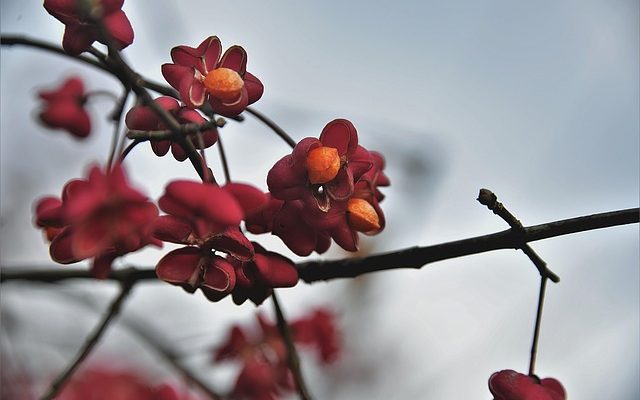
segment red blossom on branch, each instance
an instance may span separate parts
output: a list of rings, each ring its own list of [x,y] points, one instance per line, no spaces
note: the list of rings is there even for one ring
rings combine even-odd
[[[148,106],[137,105],[128,111],[125,118],[127,128],[134,130],[149,131],[159,131],[168,129],[161,121],[157,114]],[[181,106],[174,98],[164,96],[153,100],[156,104],[173,115],[180,124],[186,124],[190,123],[203,124],[207,122],[205,118],[196,111],[187,107]],[[170,149],[175,159],[179,161],[183,161],[187,159],[187,154],[177,141],[171,140],[156,140],[152,138],[150,142],[152,149],[157,156],[164,156]],[[218,141],[218,133],[217,128],[213,127],[200,132],[202,144],[195,133],[190,134],[187,139],[191,141],[195,148],[200,149],[209,148]]]
[[[233,265],[227,260],[215,254],[216,251],[227,253],[231,260],[248,261],[254,257],[254,248],[250,241],[239,231],[239,225],[244,216],[256,212],[266,204],[267,198],[261,191],[249,185],[235,183],[220,187],[214,184],[191,181],[175,181],[166,186],[165,194],[159,200],[159,207],[168,214],[158,218],[154,224],[153,231],[154,237],[163,241],[188,245],[170,252],[159,261],[156,267],[156,273],[160,279],[172,284],[180,286],[191,293],[200,288],[209,300],[218,301],[231,292],[236,284],[236,272]]]
[[[247,57],[246,51],[241,46],[232,46],[222,54],[222,46],[217,36],[209,36],[196,48],[183,45],[175,47],[171,50],[171,56],[173,63],[162,64],[162,73],[168,83],[180,93],[181,100],[190,108],[196,108],[202,106],[207,100],[215,113],[229,117],[238,115],[249,105],[255,102],[263,95],[263,85],[255,76],[246,71]]]
[[[99,15],[108,32],[120,49],[125,48],[133,42],[134,34],[131,24],[126,15],[122,10],[124,0],[99,0],[91,2],[91,9],[83,11],[80,0],[44,0],[44,7],[46,11],[65,25],[65,30],[62,43],[64,50],[71,55],[77,55],[89,49],[95,41],[106,44],[103,38],[99,36],[97,26],[89,20],[88,15]]]
[[[566,394],[562,385],[558,380],[551,378],[540,379],[535,376],[525,375],[512,370],[502,370],[491,375],[489,379],[489,387],[490,391],[496,400],[565,400]]]
[[[73,263],[89,258],[93,259],[92,272],[98,278],[105,278],[110,271],[112,262],[118,257],[130,252],[136,251],[149,244],[162,245],[151,237],[151,225],[159,214],[156,206],[143,195],[128,184],[124,170],[121,165],[115,165],[112,170],[103,172],[96,166],[92,167],[86,180],[72,180],[65,185],[61,199],[46,197],[36,203],[36,225],[43,228],[51,241],[50,253],[53,260],[63,264]]]
[[[85,138],[91,133],[91,123],[89,115],[84,107],[86,100],[84,85],[81,79],[77,77],[70,77],[62,83],[61,87],[51,90],[44,90],[39,92],[39,96],[43,101],[42,109],[39,115],[40,120],[49,128],[58,129],[63,129],[67,131],[77,138]]]

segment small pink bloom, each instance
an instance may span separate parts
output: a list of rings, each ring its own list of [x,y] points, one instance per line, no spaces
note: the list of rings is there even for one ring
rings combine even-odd
[[[77,138],[85,138],[90,134],[91,128],[90,116],[84,107],[86,100],[84,86],[81,80],[76,77],[71,77],[64,82],[58,89],[43,91],[39,92],[39,96],[43,101],[43,105],[42,110],[39,115],[40,120],[49,128],[66,130]]]
[[[168,83],[180,93],[181,100],[190,108],[196,108],[202,106],[207,100],[215,113],[225,116],[234,116],[240,114],[250,104],[255,103],[263,94],[263,85],[256,77],[246,71],[247,55],[244,49],[239,46],[232,46],[223,53],[220,41],[215,35],[207,38],[196,48],[185,46],[174,47],[171,51],[171,57],[174,63],[162,65],[162,73]]]
[[[148,106],[137,105],[128,111],[125,118],[125,122],[128,128],[134,130],[150,131],[165,130],[167,129],[153,110]],[[192,123],[201,124],[206,123],[206,119],[200,115],[197,111],[180,105],[176,100],[170,97],[159,97],[153,101],[174,116],[180,124]],[[187,155],[185,151],[176,141],[168,140],[151,140],[150,142],[152,149],[157,156],[164,156],[171,149],[173,156],[179,161],[183,161],[187,159]],[[218,133],[215,127],[201,132],[202,142],[202,146],[199,140],[197,134],[191,134],[188,138],[197,149],[202,149],[210,147],[218,141]]]
[[[341,348],[340,340],[336,326],[333,314],[329,311],[325,309],[317,309],[308,317],[299,319],[291,323],[291,329],[296,343],[303,344],[316,349],[323,362],[329,363],[334,361],[339,355]]]
[[[77,0],[44,0],[44,7],[46,11],[65,25],[65,30],[62,45],[65,51],[72,55],[77,55],[89,49],[96,40],[106,44],[99,36],[97,28],[94,24],[90,23],[82,13]],[[92,8],[100,8],[102,20],[107,30],[120,49],[125,48],[133,42],[134,34],[130,22],[125,14],[121,9],[125,0],[99,0],[93,2]]]
[[[552,378],[546,378],[541,380],[535,376],[530,376],[511,370],[502,370],[491,375],[489,379],[489,387],[490,391],[496,400],[565,400],[566,394],[564,389],[560,382]]]

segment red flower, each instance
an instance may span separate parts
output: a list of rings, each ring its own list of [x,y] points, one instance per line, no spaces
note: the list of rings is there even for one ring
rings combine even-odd
[[[72,55],[77,55],[89,49],[96,40],[104,44],[107,44],[99,37],[97,27],[89,22],[81,10],[77,0],[44,0],[44,7],[46,11],[65,25],[65,30],[62,45],[65,51]],[[92,2],[92,9],[99,9],[102,20],[107,30],[120,49],[125,48],[133,42],[134,34],[130,23],[125,13],[121,9],[125,0],[99,0]]]
[[[326,211],[331,208],[332,202],[346,201],[352,196],[354,189],[354,184],[364,173],[370,169],[373,163],[369,152],[358,144],[358,138],[356,130],[352,123],[343,119],[337,119],[327,124],[318,139],[309,137],[303,139],[296,145],[291,154],[280,159],[270,170],[267,177],[267,182],[270,192],[275,198],[283,200],[302,200],[313,205],[311,199],[315,199],[315,205],[322,211]]]
[[[329,311],[325,309],[317,309],[310,316],[295,321],[290,325],[294,338],[295,342],[309,346],[316,349],[322,360],[327,363],[334,361],[339,355],[341,348],[339,336],[336,328],[333,314]]]
[[[263,94],[263,85],[256,77],[246,71],[247,55],[244,49],[239,46],[232,46],[223,53],[220,41],[215,35],[207,38],[196,48],[185,46],[174,47],[171,51],[172,64],[162,64],[162,74],[170,85],[179,91],[182,100],[189,108],[196,108],[202,106],[205,101],[209,102],[214,112],[224,116],[234,116],[239,114],[250,104],[255,103]]]
[[[39,96],[44,102],[42,110],[39,115],[41,121],[49,128],[66,130],[74,136],[78,138],[85,138],[90,134],[91,128],[90,116],[84,108],[86,99],[83,82],[77,77],[71,77],[64,82],[59,88],[52,90],[39,92]]]
[[[319,230],[315,227],[305,222],[303,218],[303,204],[301,200],[285,201],[276,199],[269,195],[269,204],[260,212],[251,217],[246,219],[245,224],[247,230],[252,233],[257,234],[269,232],[280,238],[291,251],[300,256],[307,256],[315,250],[320,255],[329,249],[331,243],[331,239],[329,235]]]
[[[530,376],[522,374],[512,370],[502,370],[491,375],[489,379],[489,388],[496,400],[563,400],[567,397],[564,389],[560,382],[552,378],[546,378],[541,380],[535,376]]]
[[[234,266],[237,278],[236,286],[232,294],[234,302],[239,305],[249,299],[259,306],[267,298],[271,295],[273,288],[282,287],[291,287],[296,285],[298,281],[298,273],[292,261],[285,257],[277,253],[267,251],[257,243],[253,242],[253,246],[255,253],[253,259],[245,261],[230,259]]]
[[[133,107],[126,115],[125,120],[128,129],[147,131],[165,130],[167,129],[153,110],[148,106],[138,106]],[[201,124],[206,123],[206,119],[200,115],[197,111],[180,105],[176,100],[170,97],[159,97],[153,101],[174,116],[180,124],[192,123]],[[170,140],[152,140],[150,142],[154,153],[159,156],[163,156],[168,152],[170,147],[174,158],[179,161],[183,161],[187,159],[187,155],[185,151],[177,142]],[[210,147],[217,142],[218,138],[217,128],[213,127],[201,132],[203,146],[201,146],[196,134],[191,134],[188,138],[196,148],[200,149]]]
[[[117,164],[112,170],[104,173],[96,166],[91,168],[88,179],[84,180],[72,180],[65,185],[61,200],[49,197],[40,200],[36,206],[36,225],[45,228],[51,241],[50,253],[54,261],[64,264],[74,263],[87,258],[93,258],[92,271],[97,278],[105,278],[108,274],[115,258],[140,249],[148,244],[161,245],[150,236],[151,225],[158,215],[157,207],[143,195],[129,186],[123,168]]]
[[[199,287],[210,301],[219,301],[233,290],[236,284],[236,273],[231,263],[223,258],[214,254],[215,250],[224,252],[233,258],[244,261],[250,260],[254,254],[254,247],[238,228],[244,216],[256,211],[266,203],[266,196],[260,191],[248,185],[233,183],[221,188],[216,185],[191,181],[174,181],[168,185],[159,202],[161,209],[169,214],[158,218],[154,225],[153,231],[154,237],[160,240],[187,245],[164,256],[156,265],[156,273],[159,278],[193,293]]]

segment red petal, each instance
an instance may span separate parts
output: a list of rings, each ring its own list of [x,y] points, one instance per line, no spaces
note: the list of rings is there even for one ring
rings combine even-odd
[[[219,67],[229,68],[235,71],[242,77],[244,77],[246,71],[247,55],[246,51],[242,47],[235,45],[227,49],[220,60]]]
[[[331,181],[325,184],[324,183],[324,188],[329,196],[334,200],[339,201],[346,201],[353,194],[354,188],[353,177],[350,170],[346,167],[342,167],[339,171],[337,176]]]
[[[364,174],[372,168],[374,164],[374,161],[369,151],[367,151],[363,146],[357,146],[357,148],[353,155],[349,158],[348,163],[348,167],[350,170],[355,182]]]
[[[343,119],[337,119],[328,123],[323,130],[319,138],[323,145],[326,146],[336,148],[341,156],[346,154],[349,158],[357,148],[358,142],[357,131],[350,121]]]
[[[264,254],[256,254],[254,262],[255,263],[258,275],[262,282],[273,288],[276,287],[291,287],[296,285],[298,281],[298,273],[292,261],[285,257],[274,252],[267,252]]]
[[[330,232],[332,237],[337,244],[341,247],[347,251],[351,251],[353,252],[358,251],[358,235],[356,231],[351,230],[345,222],[334,228]]]
[[[267,204],[268,200],[267,195],[260,190],[251,185],[239,183],[230,183],[221,188],[224,190],[232,194],[243,209],[245,216],[261,211]]]
[[[51,257],[55,262],[63,264],[70,264],[82,260],[74,255],[72,249],[73,231],[69,228],[65,228],[54,238],[50,245],[49,251]]]
[[[254,252],[253,246],[243,233],[237,228],[230,228],[208,240],[208,244],[214,249],[226,253],[235,258],[241,261],[247,261],[253,258]]]
[[[267,185],[273,197],[283,200],[292,200],[299,199],[305,196],[309,190],[306,186],[307,180],[307,176],[306,169],[302,168],[298,168],[294,165],[292,155],[287,155],[278,161],[269,171],[267,177]]]
[[[161,279],[169,283],[180,285],[185,285],[191,287],[196,287],[198,283],[199,268],[201,260],[201,250],[196,247],[184,247],[170,252],[163,257],[158,263],[156,267],[156,275]]]
[[[244,78],[244,84],[247,89],[248,97],[248,104],[253,104],[262,97],[264,91],[264,87],[261,81],[256,77],[250,73],[246,71]]]
[[[209,266],[205,270],[201,287],[225,294],[231,292],[235,285],[235,272],[233,266],[226,260],[218,256],[214,256]]]
[[[69,54],[75,56],[87,50],[97,39],[97,31],[93,26],[76,24],[67,24],[64,32],[62,45],[65,51]]]
[[[317,235],[315,230],[308,225],[301,219],[300,214],[301,203],[286,202],[282,208],[275,216],[273,222],[273,234],[281,238],[288,248],[296,254],[300,256],[307,256],[313,252],[317,244]]]
[[[236,101],[232,103],[225,103],[213,96],[209,96],[209,102],[214,112],[223,116],[230,117],[236,116],[243,112],[246,108],[248,104],[248,95],[247,88],[243,86],[240,98]]]
[[[118,9],[117,11],[104,15],[103,20],[106,28],[118,44],[120,49],[122,49],[130,45],[134,39],[134,33],[130,22],[125,13]]]
[[[186,244],[188,237],[192,234],[192,229],[189,223],[183,219],[168,215],[164,215],[157,218],[152,225],[153,236],[158,239],[164,241],[181,244]]]
[[[112,266],[113,262],[117,256],[115,253],[110,252],[105,254],[100,255],[94,258],[90,269],[91,273],[95,278],[100,279],[106,279],[111,271]]]
[[[51,197],[44,197],[37,201],[35,208],[36,219],[35,224],[40,227],[48,227],[46,226],[60,227],[64,226],[64,223],[62,207],[62,202],[59,198]]]

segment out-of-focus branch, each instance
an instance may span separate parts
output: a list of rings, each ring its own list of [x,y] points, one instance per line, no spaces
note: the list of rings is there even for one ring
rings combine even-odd
[[[119,294],[113,302],[105,314],[101,322],[96,328],[94,332],[88,337],[84,345],[75,358],[69,365],[54,381],[47,392],[42,398],[44,400],[50,400],[57,396],[64,386],[69,380],[80,365],[92,351],[103,335],[112,320],[119,312],[124,301],[132,289],[133,284],[127,283],[123,283]]]
[[[287,361],[292,372],[298,393],[301,400],[311,400],[311,398],[302,373],[301,368],[300,360],[287,322],[278,300],[275,289],[271,296],[273,301],[278,330],[287,348]]]
[[[351,258],[335,260],[302,262],[297,264],[300,278],[308,283],[324,280],[325,281],[340,278],[350,278],[372,272],[406,268],[417,269],[434,262],[501,249],[518,249],[525,243],[581,232],[634,223],[638,223],[640,219],[640,209],[632,208],[556,221],[523,228],[522,234],[515,232],[511,229],[496,233],[445,243],[422,247],[413,247],[386,253],[359,258]],[[24,267],[16,267],[8,268],[4,266],[0,270],[0,282],[15,280],[24,280],[50,282],[76,278],[95,278],[86,270],[75,270],[47,267],[28,269]],[[156,279],[155,271],[151,269],[140,269],[131,267],[111,272],[107,279],[119,281]]]

